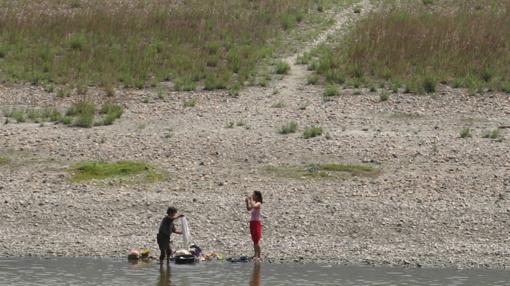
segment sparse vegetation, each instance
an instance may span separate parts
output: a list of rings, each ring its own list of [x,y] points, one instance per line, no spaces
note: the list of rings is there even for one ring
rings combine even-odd
[[[309,178],[324,179],[344,179],[350,176],[377,176],[380,172],[380,170],[370,165],[360,164],[348,164],[330,163],[328,164],[312,164],[296,165],[274,166],[268,166],[263,168],[264,172],[277,177],[283,177],[295,179],[305,179]]]
[[[6,157],[2,156],[0,156],[0,166],[8,164],[10,161],[10,159]]]
[[[325,97],[329,97],[338,96],[340,94],[336,85],[331,84],[325,87],[324,95]]]
[[[61,119],[62,115],[59,111],[54,108],[14,108],[10,110],[3,110],[4,115],[8,118],[13,118],[18,123],[28,122],[27,121],[36,123],[51,122],[56,122]]]
[[[298,125],[297,122],[293,121],[290,121],[290,122],[280,127],[278,131],[281,134],[286,134],[295,133],[297,129]]]
[[[198,101],[194,98],[191,99],[187,100],[186,99],[183,103],[183,106],[185,107],[192,108],[190,107],[195,107],[197,102]]]
[[[383,102],[388,101],[388,100],[390,96],[388,92],[386,91],[382,91],[379,95],[380,102]]]
[[[320,127],[315,126],[307,128],[306,128],[303,134],[303,138],[306,139],[317,137],[322,135],[323,131],[324,130]]]
[[[277,62],[275,71],[277,75],[278,74],[288,74],[290,67],[288,63],[284,61],[280,61],[278,62]]]
[[[283,108],[287,105],[282,101],[279,101],[271,105],[272,108]]]
[[[463,128],[460,133],[460,138],[468,138],[472,137],[471,130],[470,128]]]
[[[493,139],[495,140],[501,138],[501,134],[500,129],[496,128],[494,129],[493,129],[484,133],[482,137],[485,138]]]
[[[53,122],[60,122],[66,125],[89,128],[95,125],[111,125],[116,119],[120,118],[123,112],[123,108],[119,105],[112,103],[107,103],[100,109],[99,113],[102,117],[99,121],[95,121],[97,111],[94,103],[86,101],[79,101],[69,107],[64,116],[60,111],[55,108],[15,108],[11,110],[4,110],[3,113],[7,118],[13,118],[17,123],[30,122],[36,123]]]
[[[140,176],[140,181],[147,182],[154,182],[164,180],[169,176],[166,173],[158,170],[149,164],[141,161],[132,161],[124,160],[126,161],[108,162],[98,161],[82,162],[77,164],[69,170],[72,174],[71,181],[75,182],[79,182],[93,180],[101,180],[121,176]]]

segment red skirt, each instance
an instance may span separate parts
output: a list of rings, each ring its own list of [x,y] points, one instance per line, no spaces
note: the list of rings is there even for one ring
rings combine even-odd
[[[261,238],[262,234],[262,226],[261,221],[250,221],[250,231],[252,240],[255,245],[257,245],[259,242]]]

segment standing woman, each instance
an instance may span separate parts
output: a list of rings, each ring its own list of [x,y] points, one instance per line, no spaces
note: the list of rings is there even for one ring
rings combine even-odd
[[[259,243],[262,235],[261,212],[261,207],[263,202],[262,195],[260,191],[254,191],[253,194],[245,199],[247,211],[251,211],[250,230],[251,236],[254,246],[254,259],[260,260],[261,256],[261,248]]]

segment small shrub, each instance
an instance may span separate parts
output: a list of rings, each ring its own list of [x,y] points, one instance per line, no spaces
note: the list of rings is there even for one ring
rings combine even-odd
[[[0,156],[0,166],[3,165],[5,165],[9,163],[10,161],[10,159],[6,157]]]
[[[460,138],[468,138],[472,137],[471,130],[470,128],[463,128],[460,133]]]
[[[229,89],[229,95],[232,97],[238,97],[240,92],[241,86],[238,84],[236,84],[232,86]]]
[[[322,135],[323,131],[324,130],[320,127],[313,126],[313,127],[306,128],[303,134],[304,139],[314,138],[315,137]]]
[[[422,84],[423,90],[427,93],[433,93],[436,91],[437,81],[433,78],[429,76],[428,76],[423,79]]]
[[[318,83],[319,79],[320,79],[318,75],[314,74],[315,75],[311,75],[307,77],[307,84],[310,85],[316,85]]]
[[[94,113],[90,114],[86,113],[84,114],[80,114],[74,119],[73,126],[86,128],[90,128],[94,126],[95,115]]]
[[[72,123],[73,119],[72,117],[68,116],[63,116],[61,120],[62,124],[66,125],[70,125]]]
[[[111,85],[109,85],[105,87],[105,93],[107,97],[114,97],[115,95],[115,88]]]
[[[384,91],[382,91],[379,96],[380,102],[384,102],[388,100],[390,96],[388,92]]]
[[[496,128],[494,129],[489,131],[485,133],[482,137],[484,138],[497,139],[501,136],[500,131],[500,129]]]
[[[422,0],[422,3],[425,5],[432,5],[433,4],[433,0]]]
[[[55,122],[57,122],[61,120],[62,118],[62,113],[55,109],[53,109],[50,114],[49,117],[50,121]]]
[[[176,80],[174,84],[174,89],[177,91],[192,91],[196,89],[196,83],[190,78],[180,78]]]
[[[69,116],[76,116],[84,114],[95,114],[96,110],[96,108],[95,104],[89,101],[79,101],[71,105],[71,107],[67,110],[66,115]]]
[[[62,88],[57,91],[57,97],[61,98],[65,98],[70,96],[71,95],[71,91],[67,88]]]
[[[117,119],[121,117],[123,113],[123,109],[120,105],[112,103],[107,103],[102,106],[102,107],[100,111],[101,114],[104,114],[104,119],[103,117],[102,124],[105,125],[111,125]]]
[[[339,94],[339,93],[338,89],[336,85],[329,85],[325,88],[324,95],[324,96],[329,97],[338,96]]]
[[[197,100],[193,98],[193,99],[186,100],[183,102],[183,106],[186,107],[195,107],[196,105]]]
[[[227,86],[227,80],[223,78],[218,77],[217,75],[211,74],[207,76],[204,85],[204,89],[207,90],[225,89]]]
[[[15,111],[12,111],[9,117],[11,117],[15,119],[17,123],[22,123],[26,121],[26,115],[24,111],[17,110],[13,110]]]
[[[288,63],[284,61],[279,61],[276,65],[276,71],[275,69],[276,74],[288,74],[290,67]]]
[[[308,52],[306,52],[302,55],[297,57],[296,64],[306,65],[310,62],[312,58],[310,53]]]
[[[286,134],[295,133],[297,129],[298,125],[297,122],[293,121],[290,122],[280,127],[279,131],[277,131],[281,134]]]
[[[86,85],[82,84],[81,84],[77,86],[76,89],[77,94],[82,95],[86,95],[88,91],[88,87]]]
[[[234,121],[230,121],[226,123],[225,128],[231,129],[232,127],[233,129],[235,124]]]
[[[281,101],[277,102],[270,106],[273,108],[282,108],[286,106],[286,104],[284,102]]]
[[[81,51],[85,48],[85,46],[87,43],[87,39],[85,34],[83,33],[79,33],[77,34],[71,35],[69,39],[69,46],[72,50]]]

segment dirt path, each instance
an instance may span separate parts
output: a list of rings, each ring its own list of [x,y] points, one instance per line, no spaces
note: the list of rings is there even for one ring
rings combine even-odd
[[[146,245],[156,251],[155,233],[166,208],[172,204],[187,214],[194,241],[206,251],[218,251],[228,256],[252,253],[243,198],[254,190],[261,190],[264,195],[263,252],[267,261],[293,261],[427,266],[508,268],[510,264],[510,175],[509,129],[501,129],[502,142],[482,137],[483,132],[510,124],[510,100],[507,94],[494,93],[483,96],[469,96],[465,91],[441,87],[435,97],[395,93],[386,102],[379,102],[378,94],[360,88],[360,94],[345,88],[340,96],[325,102],[322,87],[306,85],[307,70],[305,66],[296,65],[294,55],[286,59],[291,66],[290,74],[266,87],[250,87],[243,90],[238,98],[231,98],[225,91],[168,92],[164,98],[159,98],[156,90],[122,90],[116,97],[125,107],[125,115],[113,125],[84,129],[48,124],[6,124],[0,123],[0,155],[11,159],[10,163],[0,165],[0,256],[34,255],[97,256],[124,256],[129,248]],[[122,159],[143,160],[170,171],[172,180],[148,185],[129,185],[115,180],[108,184],[97,182],[76,184],[69,182],[67,168],[82,160],[118,160]],[[271,175],[264,171],[267,166],[319,163],[368,163],[382,171],[377,177],[345,177],[340,179],[292,178]],[[34,86],[0,86],[0,107],[16,104],[67,106],[72,99],[61,99]],[[350,7],[339,13],[334,27],[320,36],[308,49],[345,27],[355,15]],[[303,130],[310,126],[322,126],[325,135],[310,139],[303,139]],[[298,123],[297,133],[285,135],[278,134],[278,128],[292,120]],[[459,132],[468,126],[472,133],[472,138],[459,138]],[[197,99],[196,107],[184,107],[183,100]],[[99,102],[106,100],[92,90],[90,98]],[[369,10],[369,1],[363,1],[362,14]]]

